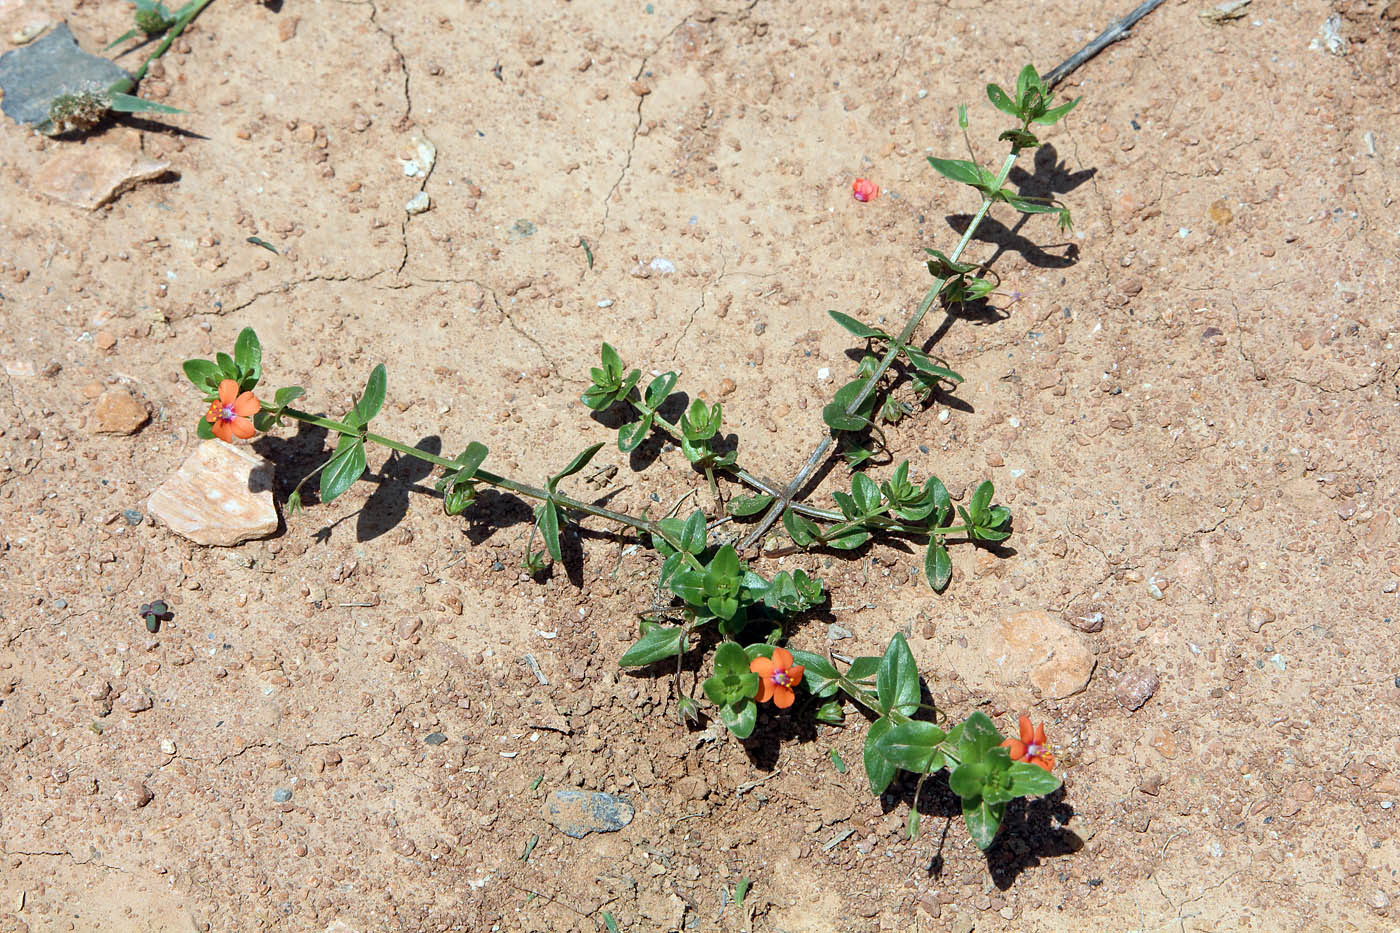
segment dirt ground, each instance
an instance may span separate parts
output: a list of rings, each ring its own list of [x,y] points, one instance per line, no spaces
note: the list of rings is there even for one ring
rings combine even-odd
[[[372,477],[332,504],[311,503],[273,538],[229,549],[195,547],[143,514],[148,495],[191,452],[199,406],[179,362],[227,348],[244,325],[261,333],[268,385],[303,384],[309,408],[338,414],[376,361],[390,367],[382,432],[454,452],[476,439],[491,447],[490,468],[534,482],[598,440],[617,475],[571,488],[633,512],[705,487],[676,450],[628,459],[577,401],[603,339],[645,370],[680,369],[682,390],[721,400],[747,466],[788,478],[822,432],[820,408],[855,367],[828,307],[896,327],[928,286],[922,247],[950,248],[974,197],[931,172],[924,155],[962,156],[954,106],[967,102],[979,156],[991,163],[1002,122],[980,90],[1031,61],[1048,70],[1124,11],[1074,0],[1042,4],[540,0],[494,3],[217,0],[141,89],[189,114],[57,142],[0,124],[0,523],[0,930],[601,930],[606,910],[624,931],[1394,930],[1400,923],[1400,781],[1397,493],[1400,15],[1394,3],[1254,0],[1240,20],[1205,22],[1206,0],[1171,0],[1061,87],[1085,99],[1016,182],[1053,191],[1074,209],[1075,233],[1000,209],[969,255],[994,260],[1004,286],[987,315],[931,318],[920,333],[968,379],[954,394],[888,431],[891,453],[956,492],[989,477],[1017,519],[1006,557],[955,546],[955,581],[941,598],[923,583],[919,556],[892,545],[785,559],[828,580],[833,605],[794,632],[792,644],[824,652],[832,622],[854,633],[837,650],[872,654],[904,630],[933,693],[955,716],[983,708],[1007,730],[1022,710],[1044,721],[1062,759],[1063,795],[1016,810],[987,857],[970,844],[945,792],[926,793],[921,838],[902,835],[912,787],[871,798],[859,766],[864,728],[765,714],[752,743],[673,722],[666,678],[619,673],[616,662],[654,598],[655,559],[594,521],[569,545],[582,557],[541,582],[519,579],[529,511],[514,499],[488,495],[468,518],[445,517],[424,471],[372,453]],[[1059,700],[971,676],[967,646],[1001,618],[1028,609],[1069,622],[1097,659],[1087,689]],[[34,193],[45,160],[74,147],[138,148],[173,171],[91,214]],[[540,815],[546,793],[573,786],[629,796],[637,816],[623,831],[571,840]],[[65,19],[90,51],[128,27],[123,3],[0,0],[0,40],[36,18]],[[288,431],[252,445],[276,464],[279,502],[320,459],[324,434]],[[153,421],[133,436],[95,434],[94,397],[125,386],[149,407]],[[166,597],[175,617],[151,637],[134,607]],[[438,150],[427,180],[403,172],[423,136]],[[1156,694],[1130,712],[1123,681],[1156,675]],[[857,175],[884,187],[873,203],[851,199]],[[1320,29],[1333,13],[1344,44],[1329,52]],[[423,189],[432,209],[410,216],[403,205]],[[742,911],[721,893],[752,880]],[[813,499],[849,482],[837,466]]]

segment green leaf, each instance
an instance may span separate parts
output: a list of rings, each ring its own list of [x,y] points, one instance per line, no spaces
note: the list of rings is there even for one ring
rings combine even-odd
[[[832,431],[860,431],[869,424],[869,418],[856,414],[847,414],[844,405],[834,401],[824,406],[822,412],[823,421]]]
[[[828,658],[822,655],[795,649],[789,649],[796,663],[804,668],[804,672],[802,684],[816,697],[829,697],[835,695],[839,687],[840,674]]]
[[[926,553],[924,566],[926,577],[931,588],[936,592],[941,593],[946,589],[950,582],[952,569],[950,557],[946,547],[931,539]]]
[[[674,372],[667,372],[654,378],[647,388],[644,395],[645,406],[652,411],[658,409],[669,395],[680,377]]]
[[[839,701],[830,701],[820,706],[815,715],[816,720],[833,725],[840,725],[844,723],[845,719],[844,709]],[[839,772],[844,773],[845,769],[843,761],[838,767]]]
[[[939,378],[947,380],[956,384],[964,381],[963,377],[950,369],[936,364],[931,357],[924,353],[911,347],[904,347],[903,351],[913,365],[919,370]]]
[[[224,378],[237,380],[239,375],[237,365],[231,356],[223,352],[217,352],[215,358],[221,373],[221,379]]]
[[[740,571],[740,563],[735,548],[731,545],[725,545],[717,551],[708,568],[709,574],[719,580],[738,580]]]
[[[965,131],[968,127],[967,109],[965,104],[959,104],[957,108],[958,122],[961,129]]]
[[[207,421],[205,417],[201,416],[197,422],[196,433],[199,438],[203,440],[213,439],[212,425]]]
[[[721,707],[719,711],[721,720],[724,724],[737,738],[746,739],[752,734],[756,721],[757,707],[753,699],[745,699],[737,707],[730,705]]]
[[[359,417],[361,426],[367,426],[372,419],[378,414],[384,402],[386,393],[386,372],[383,364],[377,364],[371,372],[361,397],[355,406],[355,410]]]
[[[262,352],[259,340],[254,330],[250,327],[245,327],[238,336],[235,345],[235,362],[246,378],[240,384],[241,390],[249,390],[260,380]]]
[[[872,724],[868,732],[863,751],[863,759],[868,783],[873,794],[879,796],[886,790],[893,779],[897,769],[895,765],[884,758],[878,750],[879,741],[893,726],[892,720],[882,716]]]
[[[154,112],[170,114],[181,114],[186,112],[181,109],[151,101],[123,93],[108,93],[109,109],[115,112],[129,113],[148,112]]]
[[[750,672],[750,657],[743,647],[733,642],[723,642],[716,649],[713,660],[715,672],[719,674],[740,676]]]
[[[829,547],[840,550],[854,550],[864,545],[870,538],[870,534],[862,529],[853,529],[838,536],[824,539],[822,543]]]
[[[366,460],[363,442],[357,437],[342,435],[335,452],[320,476],[320,497],[323,503],[329,503],[346,491],[350,486],[362,476],[366,468]]]
[[[587,448],[576,455],[563,470],[549,478],[547,484],[548,491],[554,493],[561,480],[579,472],[586,467],[588,463],[605,444],[599,443]]]
[[[862,472],[852,476],[852,496],[862,515],[868,516],[879,510],[882,504],[880,492],[875,482]]]
[[[782,520],[784,528],[795,544],[799,547],[805,548],[811,545],[821,530],[814,523],[789,508],[784,511]]]
[[[620,356],[610,344],[604,343],[601,349],[601,358],[606,374],[612,377],[616,380],[621,378],[623,366]]]
[[[1049,771],[1031,763],[1017,761],[1011,763],[1009,771],[1011,779],[1011,790],[1015,796],[1042,796],[1055,792],[1062,784],[1062,780]]]
[[[986,87],[986,94],[991,103],[999,110],[1018,119],[1022,116],[1016,106],[1001,87],[993,83],[989,83]]]
[[[939,747],[946,737],[946,733],[931,722],[911,721],[896,725],[882,736],[877,745],[878,752],[888,761],[905,770],[920,774],[931,773],[940,769],[946,765],[946,759]]]
[[[854,659],[850,665],[846,673],[847,678],[856,681],[866,681],[875,676],[881,665],[883,659],[873,656],[862,656]]]
[[[204,359],[192,359],[184,361],[182,368],[185,374],[192,384],[203,392],[217,393],[218,386],[223,377],[221,369],[212,361]]]
[[[1080,101],[1083,97],[1077,97],[1067,103],[1049,110],[1035,118],[1033,122],[1044,125],[1051,125],[1057,122],[1070,112]]]
[[[1030,102],[1031,92],[1038,90],[1043,87],[1038,73],[1032,64],[1028,64],[1018,73],[1017,86],[1017,99],[1020,110],[1024,112]]]
[[[454,482],[462,482],[472,477],[490,452],[484,444],[474,441],[469,443],[465,450],[453,462],[459,468],[453,476]]]
[[[679,542],[683,550],[697,556],[703,552],[707,544],[706,535],[706,521],[704,512],[697,510],[691,514],[682,527],[679,534]]]
[[[829,309],[828,314],[842,327],[856,336],[862,338],[889,339],[889,334],[882,330],[868,326],[848,315]]]
[[[876,677],[876,685],[880,708],[883,713],[894,711],[906,716],[912,716],[917,711],[921,696],[919,676],[913,655],[903,634],[895,633],[881,661]]]
[[[744,517],[757,514],[767,508],[773,500],[773,496],[765,495],[756,495],[751,497],[742,497],[731,499],[727,505],[727,511],[730,516],[737,517]]]
[[[977,711],[969,715],[959,727],[961,731],[958,743],[958,757],[965,763],[982,761],[992,749],[1000,745],[1002,737],[989,717],[984,713]]]
[[[615,401],[612,390],[606,387],[595,384],[589,387],[581,397],[582,403],[591,410],[601,411],[611,406]],[[595,374],[599,371],[595,369]]]
[[[274,402],[273,407],[277,409],[283,409],[297,399],[305,395],[305,391],[302,387],[296,386],[290,386],[277,389],[274,396]]]
[[[126,41],[142,33],[140,29],[131,29],[114,40],[102,49],[105,52]]]
[[[937,249],[925,248],[926,253],[934,257],[934,261],[930,262],[931,272],[936,276],[944,276],[952,274],[972,272],[977,265],[955,261]],[[935,265],[938,271],[932,270]]]
[[[688,649],[684,627],[655,625],[642,636],[619,660],[620,665],[626,667],[644,666],[666,658],[678,656]]]
[[[985,850],[991,846],[1000,827],[1005,812],[1005,803],[989,804],[979,797],[964,798],[962,802],[964,820],[971,837],[980,850]]]
[[[562,560],[562,554],[560,542],[560,527],[558,509],[553,500],[546,500],[538,509],[538,526],[545,542],[546,548],[552,559],[557,562]]]
[[[988,507],[994,494],[994,487],[992,481],[983,481],[976,489],[969,503],[968,510],[975,522],[987,512]]]
[[[970,161],[939,159],[935,157],[928,157],[929,163],[941,174],[954,181],[969,185],[983,192],[990,192],[995,184],[995,177],[992,173]]]
[[[1030,214],[1057,213],[1061,210],[1060,206],[1048,201],[1034,199],[1022,196],[1013,192],[1007,188],[1003,188],[997,194],[998,199],[1002,200],[1020,212]]]
[[[617,440],[617,446],[621,452],[630,452],[636,449],[645,440],[652,426],[654,415],[648,411],[639,421],[622,426],[618,431]]]
[[[988,778],[993,772],[992,766],[984,761],[965,761],[953,768],[949,778],[949,786],[956,793],[965,799],[980,797]]]
[[[1031,149],[1039,147],[1039,140],[1033,133],[1021,128],[1013,128],[1002,132],[998,137],[999,141],[1011,142],[1014,151],[1018,152],[1024,149]]]

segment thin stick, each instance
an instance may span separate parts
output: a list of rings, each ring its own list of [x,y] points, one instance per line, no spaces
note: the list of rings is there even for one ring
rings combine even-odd
[[[1125,16],[1115,21],[1092,41],[1057,67],[1041,77],[1051,90],[1077,68],[1111,44],[1129,36],[1131,27],[1159,6],[1164,0],[1146,0]]]

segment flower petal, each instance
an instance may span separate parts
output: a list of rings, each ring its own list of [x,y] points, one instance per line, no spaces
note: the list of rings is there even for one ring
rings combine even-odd
[[[766,680],[773,672],[775,668],[773,660],[762,655],[751,660],[749,668],[750,671],[759,675],[762,679]]]
[[[227,443],[232,443],[233,437],[231,422],[222,420],[214,420],[211,430],[215,437]]]
[[[1000,746],[1008,748],[1010,758],[1014,761],[1024,761],[1027,751],[1027,744],[1014,739],[1006,739]]]
[[[231,421],[233,435],[243,439],[248,439],[253,437],[257,432],[251,420],[245,417],[237,417]]]
[[[1054,759],[1052,755],[1045,755],[1035,756],[1028,759],[1028,763],[1038,766],[1048,771],[1053,770]]]
[[[772,658],[773,667],[776,669],[786,669],[792,666],[794,662],[794,658],[788,650],[777,646],[773,651]]]
[[[218,421],[220,407],[220,403],[214,402],[205,417],[205,420],[212,425]]]
[[[1036,726],[1034,733],[1034,740],[1035,744],[1043,746],[1046,744],[1044,724],[1043,723]]]
[[[248,417],[261,411],[261,404],[251,391],[246,391],[239,395],[235,400],[233,404],[234,413],[239,416]]]
[[[226,405],[234,402],[238,395],[238,384],[235,380],[229,379],[225,379],[221,381],[219,388],[219,401]]]
[[[755,698],[758,703],[768,702],[772,698],[775,688],[771,681],[765,677],[759,679],[759,685],[758,692]]]
[[[804,667],[800,665],[795,665],[788,668],[787,672],[790,684],[795,686],[801,683],[804,671]]]
[[[1032,744],[1035,740],[1035,736],[1031,721],[1028,716],[1022,715],[1019,719],[1019,727],[1020,741],[1027,745]]]
[[[779,685],[774,688],[774,697],[773,699],[775,706],[781,709],[786,709],[792,706],[795,700],[795,693],[790,687],[783,685]]]

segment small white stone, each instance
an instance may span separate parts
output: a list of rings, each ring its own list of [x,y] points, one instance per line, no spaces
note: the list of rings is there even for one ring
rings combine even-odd
[[[431,201],[429,195],[424,191],[418,191],[405,205],[405,210],[408,214],[413,215],[424,213],[431,207]]]
[[[830,378],[830,369],[826,367],[821,367],[817,373],[817,378],[822,381],[824,381]]]
[[[676,268],[673,262],[661,257],[656,257],[648,264],[651,270],[660,274],[670,274],[675,272]]]
[[[607,308],[611,307],[615,302],[611,299],[602,299],[597,302],[597,307],[602,308]]]

